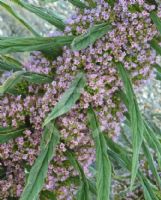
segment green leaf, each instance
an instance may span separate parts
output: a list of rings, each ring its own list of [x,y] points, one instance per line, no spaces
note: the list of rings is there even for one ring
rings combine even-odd
[[[17,71],[22,70],[22,64],[16,60],[10,57],[5,56],[1,56],[0,59],[0,71]]]
[[[77,7],[81,9],[89,8],[89,7],[85,5],[82,1],[78,0],[68,0],[70,3]]]
[[[131,164],[130,160],[131,160],[130,156],[128,156],[128,152],[117,144],[107,137],[106,136],[108,146],[111,148],[107,150],[109,155],[111,159],[118,163],[121,167],[128,169],[130,172],[131,170]],[[158,200],[158,199],[154,193],[154,192],[151,186],[150,187],[150,182],[143,174],[139,169],[137,172],[137,176],[140,180],[143,188],[144,194],[146,200]]]
[[[156,168],[155,164],[154,163],[153,156],[152,156],[150,151],[149,150],[149,149],[145,143],[144,141],[142,145],[142,146],[144,153],[145,156],[148,162],[149,166],[150,169],[153,174],[153,176],[154,176],[159,187],[161,187],[161,180]]]
[[[26,28],[27,28],[33,35],[38,36],[40,35],[30,26],[28,22],[27,22],[20,16],[14,11],[12,7],[0,0],[0,6],[1,6],[5,9],[13,16]]]
[[[97,24],[87,30],[87,32],[79,36],[74,39],[71,45],[73,50],[81,50],[87,48],[88,46],[93,44],[96,40],[100,38],[104,35],[109,31],[112,30],[112,26],[108,23],[100,23],[102,24]]]
[[[108,200],[110,199],[111,175],[111,165],[110,161],[108,157],[107,151],[107,147],[105,139],[103,134],[100,129],[99,124],[97,120],[96,115],[93,110],[91,106],[88,110],[88,118],[89,124],[95,144],[96,148],[96,168],[97,172],[96,177],[97,197],[97,200]]]
[[[146,0],[145,2],[149,4],[156,5],[156,7],[157,7],[159,3],[157,2],[155,1],[157,0]],[[159,1],[160,1],[161,0],[159,0]]]
[[[78,161],[77,161],[73,152],[69,150],[66,153],[66,155],[68,158],[73,167],[79,172],[80,180],[81,180],[81,184],[80,188],[78,192],[77,200],[90,200],[90,196],[89,187],[88,181],[81,166]]]
[[[113,7],[116,1],[117,0],[104,0],[109,3],[109,5]]]
[[[136,176],[138,168],[139,158],[139,154],[141,149],[142,141],[143,141],[144,125],[143,120],[140,112],[139,109],[135,95],[133,90],[131,81],[127,72],[122,63],[116,63],[116,65],[122,80],[124,84],[125,91],[127,100],[128,100],[128,110],[130,118],[131,127],[132,131],[132,143],[133,147],[132,166],[131,185],[131,190],[134,183]]]
[[[5,128],[0,127],[0,144],[6,143],[7,142],[11,139],[14,139],[18,137],[23,135],[23,133],[25,130],[25,126],[24,126],[17,128],[13,128],[9,127]]]
[[[14,88],[17,84],[23,80],[25,80],[31,83],[35,84],[39,84],[48,83],[52,82],[52,80],[49,76],[41,74],[39,74],[32,72],[20,71],[16,71],[18,72],[14,72],[3,84],[3,85],[0,86],[0,95],[4,95],[4,93],[12,93],[12,89],[14,89]]]
[[[55,126],[53,122],[52,122],[45,127],[45,132],[43,133],[48,133],[49,138],[50,138],[48,143],[46,146],[42,146],[41,151],[39,155],[31,169],[27,181],[26,185],[22,194],[20,198],[20,200],[27,200],[31,199],[33,200],[37,200],[39,192],[40,192],[44,184],[45,179],[47,175],[48,170],[48,166],[53,157],[54,157],[55,153],[56,146],[58,145],[60,138],[59,133]]]
[[[145,119],[144,122],[144,137],[150,148],[151,148],[156,152],[157,156],[157,160],[161,170],[161,144],[158,137],[157,136],[157,135],[153,130],[151,127],[151,125],[148,121],[148,124]],[[128,105],[127,99],[124,93],[122,92],[124,91],[120,91],[120,93],[119,93],[121,98],[124,102],[127,107]],[[126,116],[128,121],[130,118],[128,114],[127,112]]]
[[[124,160],[124,164],[129,171],[131,170],[131,165],[129,157],[129,154],[127,150],[120,145],[116,143],[106,135],[108,134],[106,133],[105,137],[108,148],[110,149],[117,154],[118,154],[121,159]]]
[[[21,81],[22,77],[22,75],[26,72],[24,71],[18,71],[14,73],[2,84],[4,85],[0,86],[0,95],[4,95],[2,94],[9,92],[9,90],[15,86],[15,85]]]
[[[52,78],[44,74],[40,74],[32,72],[27,72],[23,75],[23,79],[28,81],[29,82],[34,84],[38,84],[51,83],[53,81]]]
[[[155,11],[152,11],[150,14],[150,16],[157,28],[161,35],[161,20],[157,15]]]
[[[159,45],[159,41],[155,38],[151,40],[150,43],[151,47],[157,52],[157,54],[161,55],[161,46]]]
[[[65,28],[65,24],[62,19],[58,17],[59,16],[55,14],[49,10],[48,10],[44,8],[38,7],[32,4],[30,4],[21,0],[13,0],[13,2],[24,8],[29,11],[35,14],[41,18],[45,20],[51,24],[55,26],[59,29],[63,31]]]
[[[88,178],[88,183],[90,192],[95,195],[97,195],[97,191],[95,181],[93,181],[89,179]]]
[[[40,194],[40,200],[56,200],[56,196],[53,192],[45,190],[43,190]]]
[[[145,199],[148,200],[159,200],[156,195],[152,187],[152,185],[148,179],[141,173],[140,174],[140,178],[142,185]]]
[[[156,74],[156,78],[157,80],[161,80],[161,66],[157,64],[154,64],[153,67],[157,70]]]
[[[156,70],[160,73],[161,73],[161,66],[157,64],[154,64],[153,67],[157,69]]]
[[[49,51],[53,51],[54,56],[55,55],[57,55],[60,53],[60,49],[64,46],[66,45],[70,45],[72,41],[74,38],[74,36],[59,36],[55,37],[45,37],[21,38],[11,37],[5,38],[1,37],[0,40],[1,40],[0,45],[0,54],[3,54],[17,52],[36,51],[44,51],[42,52]]]
[[[86,0],[86,1],[90,7],[91,8],[95,8],[97,5],[97,3],[92,0]]]
[[[81,92],[85,85],[86,81],[85,82],[85,77],[84,73],[79,73],[76,77],[72,82],[69,88],[70,89],[67,89],[59,101],[55,106],[51,112],[47,117],[44,122],[43,126],[44,126],[54,119],[68,112],[74,105],[79,98],[80,98]]]
[[[153,150],[154,148],[155,153],[156,151],[158,163],[160,167],[161,170],[161,144],[157,136],[147,122],[144,120],[145,131],[144,132],[144,137],[146,140],[146,141]]]

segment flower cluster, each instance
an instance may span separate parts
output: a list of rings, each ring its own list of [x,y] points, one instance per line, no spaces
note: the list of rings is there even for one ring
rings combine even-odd
[[[29,85],[26,96],[20,95],[17,97],[11,95],[7,95],[0,100],[0,125],[4,127],[11,126],[18,127],[25,123],[28,127],[23,136],[9,142],[10,143],[0,145],[0,167],[4,168],[5,172],[4,178],[0,179],[0,186],[2,190],[0,198],[4,199],[10,196],[15,196],[19,197],[25,182],[25,176],[33,164],[39,152],[39,146],[42,133],[42,124],[44,119],[56,104],[69,86],[71,82],[79,71],[85,71],[87,83],[83,91],[79,100],[69,113],[63,116],[58,118],[57,122],[60,132],[61,138],[61,142],[57,148],[56,155],[49,166],[48,175],[44,188],[51,190],[55,190],[59,199],[65,199],[72,200],[78,185],[71,181],[77,177],[77,173],[69,163],[64,153],[68,147],[74,151],[86,174],[91,177],[89,166],[95,161],[95,155],[94,144],[88,127],[87,110],[91,103],[99,119],[101,130],[105,132],[115,140],[120,133],[121,125],[124,119],[123,115],[126,110],[125,106],[117,96],[118,90],[122,87],[122,83],[118,75],[115,62],[119,61],[122,62],[131,75],[135,87],[137,88],[153,75],[151,65],[155,63],[156,56],[154,51],[150,47],[149,42],[157,33],[155,28],[150,19],[149,14],[156,7],[146,4],[144,0],[119,0],[112,8],[102,0],[98,0],[96,8],[80,11],[68,21],[68,25],[64,34],[73,34],[78,35],[83,33],[94,24],[108,22],[112,24],[113,29],[95,43],[84,50],[78,51],[73,51],[68,47],[64,47],[62,56],[51,62],[46,59],[39,53],[35,53],[26,65],[27,70],[45,74],[53,75],[54,81],[50,84],[46,84],[41,86]]]

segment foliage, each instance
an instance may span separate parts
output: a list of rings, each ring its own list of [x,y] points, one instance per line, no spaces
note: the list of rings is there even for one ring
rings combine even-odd
[[[78,0],[69,0],[69,3],[78,8],[77,14],[67,21],[49,9],[42,8],[21,0],[13,0],[11,4],[0,0],[0,5],[32,33],[35,37],[0,37],[0,72],[11,71],[11,76],[6,79],[0,87],[0,124],[0,148],[3,153],[9,149],[13,149],[16,154],[23,155],[18,162],[18,169],[24,169],[20,173],[23,177],[18,177],[20,188],[26,179],[25,187],[20,189],[6,188],[10,192],[0,194],[0,198],[20,197],[20,200],[37,200],[75,198],[79,200],[89,200],[93,198],[99,200],[107,200],[115,198],[111,188],[116,176],[116,171],[120,168],[130,174],[130,189],[128,188],[126,193],[135,189],[138,185],[145,200],[160,200],[161,180],[160,176],[161,164],[161,143],[160,134],[156,133],[155,127],[150,124],[140,110],[135,92],[135,88],[141,87],[144,80],[149,79],[151,72],[155,71],[159,80],[161,76],[161,66],[155,62],[156,57],[155,53],[161,55],[161,13],[161,9],[157,1],[138,3],[128,2],[124,4],[113,0],[100,3],[89,0],[83,2]],[[12,8],[14,4],[38,16],[58,29],[58,34],[48,37],[43,37],[25,20]],[[18,61],[8,53],[40,51],[27,66]],[[13,152],[9,152],[7,156],[3,158],[0,153],[0,178],[6,176],[8,168],[2,162],[7,163]],[[121,136],[122,141],[114,140],[120,129],[123,120],[128,132],[123,129]],[[128,25],[128,20],[123,18],[125,14],[132,20],[130,29]],[[128,199],[128,193],[123,196]],[[16,87],[22,88],[17,92]],[[21,159],[26,160],[22,165]],[[28,154],[30,148],[34,150]],[[25,156],[29,157],[29,163]],[[146,165],[145,170],[142,161]],[[151,3],[158,5],[154,7]],[[149,170],[152,175],[148,175]]]

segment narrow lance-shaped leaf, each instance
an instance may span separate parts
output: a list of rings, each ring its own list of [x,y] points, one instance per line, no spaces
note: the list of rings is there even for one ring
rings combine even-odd
[[[106,139],[108,145],[110,149],[107,150],[109,155],[111,159],[118,163],[121,167],[128,169],[130,172],[131,168],[131,161],[130,163],[131,158],[132,157],[128,156],[128,152],[123,148],[119,145],[108,138],[108,136],[107,135]],[[140,180],[143,188],[145,198],[146,197],[148,197],[148,199],[146,200],[159,200],[156,196],[154,190],[152,189],[148,180],[143,174],[142,172],[138,170],[137,172],[137,176]]]
[[[108,23],[100,23],[102,24],[97,24],[87,30],[87,32],[77,37],[73,40],[72,45],[71,45],[73,50],[81,50],[87,48],[88,46],[93,44],[96,40],[100,38],[104,35],[109,31],[112,30],[112,25],[111,25]]]
[[[149,150],[149,149],[144,141],[142,146],[144,153],[144,154],[148,162],[149,167],[150,169],[153,174],[153,176],[154,176],[159,187],[160,189],[161,187],[161,180],[156,168],[156,166],[155,166],[153,158],[150,151]]]
[[[151,19],[152,19],[155,24],[157,28],[161,35],[161,20],[157,15],[155,11],[152,11],[150,14]]]
[[[86,0],[86,1],[90,7],[91,8],[95,8],[97,5],[97,3],[92,0]]]
[[[61,48],[65,45],[70,45],[72,41],[74,38],[74,36],[59,36],[55,37],[36,37],[24,38],[10,37],[6,38],[1,37],[0,40],[1,40],[0,45],[0,54],[3,54],[17,52],[36,51],[43,51],[43,52],[47,51],[52,50],[54,55],[57,55],[57,52],[60,53],[60,48]]]
[[[157,64],[154,64],[153,67],[157,70],[156,74],[156,78],[157,80],[161,80],[161,66]]]
[[[32,72],[27,72],[23,75],[23,79],[26,80],[31,83],[40,84],[48,83],[52,82],[52,78],[49,76],[44,74],[40,74]]]
[[[47,190],[43,191],[40,193],[40,195],[39,199],[42,200],[56,200],[56,195],[54,194],[55,193]]]
[[[51,112],[47,117],[44,122],[43,126],[44,126],[50,122],[52,120],[66,113],[73,107],[76,102],[80,97],[82,89],[84,88],[86,81],[85,82],[85,77],[84,73],[79,73],[73,81],[69,87],[69,89],[67,89],[59,101],[55,106]]]
[[[155,38],[151,40],[150,43],[151,47],[156,51],[158,55],[161,55],[161,46],[159,44],[160,42],[156,39],[158,38]]]
[[[0,86],[0,95],[3,95],[5,93],[11,93],[14,88],[17,84],[23,80],[27,80],[28,82],[37,84],[48,83],[52,82],[52,79],[48,76],[42,74],[38,74],[33,72],[19,71],[18,71],[14,73],[3,83],[4,84]]]
[[[159,152],[161,145],[157,144],[159,143],[159,139],[157,143],[155,142],[154,141],[153,134],[149,127],[147,127],[145,120],[143,120],[144,122],[144,137],[145,139],[142,144],[142,148],[145,156],[148,163],[149,168],[151,171],[156,181],[159,188],[161,187],[161,180],[157,170],[155,166],[154,159],[153,161],[153,156],[150,151],[150,149],[154,149],[154,152],[155,150],[158,157],[158,162],[159,164],[161,160],[161,153]],[[128,120],[127,118],[126,125],[129,126],[130,124]],[[148,144],[148,146],[146,145]],[[157,149],[156,147],[157,145]],[[147,144],[146,143],[147,141]]]
[[[155,192],[152,187],[152,185],[148,179],[143,175],[144,174],[140,172],[139,177],[141,181],[143,189],[144,194],[144,198],[147,200],[159,200],[155,193]]]
[[[77,0],[68,0],[70,3],[77,7],[81,9],[90,8],[82,2],[83,1]]]
[[[23,127],[15,128],[8,127],[4,128],[0,127],[0,144],[6,143],[7,142],[11,139],[14,139],[18,137],[23,135],[23,133],[25,130],[25,126],[21,126]]]
[[[22,70],[22,64],[16,60],[10,57],[6,56],[1,56],[0,59],[0,71],[18,71]]]
[[[116,1],[117,0],[104,0],[109,3],[110,6],[114,6],[114,5]]]
[[[74,153],[69,150],[66,153],[66,155],[73,166],[79,173],[80,178],[81,182],[81,185],[79,191],[78,190],[77,200],[90,200],[90,194],[88,181],[81,166],[77,160],[76,159]]]
[[[154,133],[154,132],[147,122],[144,120],[145,131],[144,132],[144,137],[146,140],[146,141],[153,150],[154,148],[154,152],[155,151],[157,155],[157,160],[160,168],[161,170],[161,144],[158,138],[157,137],[156,133]]]
[[[44,184],[45,179],[47,175],[48,169],[49,164],[55,153],[56,146],[58,145],[60,138],[59,133],[55,126],[53,122],[51,122],[45,129],[44,135],[45,134],[49,133],[48,134],[49,139],[47,144],[42,146],[41,151],[39,155],[31,169],[27,181],[26,185],[22,194],[20,198],[20,200],[27,200],[31,199],[33,200],[37,200],[39,192],[40,192]]]
[[[28,22],[27,22],[20,16],[14,11],[12,7],[0,0],[0,6],[1,6],[5,9],[14,17],[26,28],[27,28],[33,35],[38,36],[40,35],[30,26]]]
[[[132,84],[128,74],[126,70],[122,64],[121,63],[117,63],[116,65],[122,80],[123,81],[127,99],[128,101],[128,109],[130,117],[130,121],[132,130],[132,143],[133,147],[132,166],[131,185],[131,190],[134,183],[136,176],[138,168],[139,158],[139,154],[140,152],[143,139],[144,127],[144,125],[141,114],[139,110],[139,109],[135,95],[133,91]]]
[[[159,3],[158,0],[146,0],[147,3],[155,5],[157,7]],[[161,0],[159,0],[159,1],[160,1]]]
[[[151,148],[156,152],[157,156],[157,160],[160,167],[161,170],[161,144],[158,138],[157,139],[157,135],[150,126],[150,124],[145,121],[147,120],[144,120],[144,137],[150,148]],[[128,103],[127,98],[123,91],[119,91],[121,92],[119,94],[121,98],[124,102],[127,107],[128,107]],[[127,112],[126,116],[128,121],[130,118],[128,114]]]
[[[13,0],[14,3],[16,3],[22,7],[35,14],[41,18],[45,20],[51,24],[55,26],[59,29],[63,31],[65,28],[65,24],[61,18],[59,17],[57,16],[59,15],[54,14],[54,12],[49,11],[46,9],[39,7],[36,6],[32,4],[30,4],[22,0]]]
[[[109,200],[110,198],[111,177],[111,165],[110,161],[108,157],[107,151],[107,147],[105,139],[103,133],[102,134],[95,114],[92,108],[90,107],[88,111],[88,118],[89,124],[95,144],[96,148],[96,167],[97,171],[96,178],[97,196],[97,200]]]
[[[4,85],[0,86],[0,95],[2,95],[7,92],[19,82],[21,81],[22,77],[22,75],[26,72],[24,71],[18,71],[14,73],[2,84]]]

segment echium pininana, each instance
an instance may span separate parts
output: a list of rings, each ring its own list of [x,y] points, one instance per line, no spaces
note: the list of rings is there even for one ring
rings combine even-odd
[[[118,97],[118,90],[122,87],[122,83],[118,75],[115,62],[119,61],[122,62],[130,74],[135,87],[138,88],[153,76],[152,66],[155,62],[156,56],[155,52],[150,48],[149,41],[158,33],[151,21],[149,14],[156,6],[146,4],[144,0],[118,0],[112,9],[104,0],[98,0],[96,3],[96,8],[91,9],[79,10],[72,18],[67,21],[68,25],[65,30],[64,34],[72,34],[79,35],[87,31],[91,26],[104,22],[110,22],[113,29],[86,49],[78,51],[73,51],[68,47],[63,47],[63,54],[51,62],[46,59],[41,53],[36,53],[26,65],[27,70],[45,74],[50,74],[53,78],[53,83],[40,86],[32,85],[28,87],[19,86],[21,90],[25,89],[27,96],[21,95],[17,97],[11,95],[7,95],[0,100],[0,125],[5,127],[10,126],[17,127],[25,123],[29,124],[23,136],[4,144],[0,145],[0,162],[5,169],[5,178],[0,178],[0,185],[1,189],[0,198],[5,199],[10,196],[20,197],[25,181],[25,171],[29,170],[33,164],[39,152],[39,146],[42,133],[42,124],[45,118],[69,86],[71,82],[79,71],[84,71],[86,76],[87,82],[79,100],[70,112],[58,118],[57,123],[61,136],[61,142],[57,149],[56,154],[48,169],[48,175],[44,189],[55,190],[59,199],[65,199],[72,200],[78,186],[71,182],[73,177],[77,176],[77,173],[69,163],[65,155],[66,147],[72,149],[75,153],[87,176],[91,176],[89,166],[95,161],[95,152],[87,121],[87,109],[91,104],[96,112],[100,123],[102,131],[106,132],[111,138],[116,139],[120,132],[121,123],[124,119],[123,115],[126,110],[125,106]]]

